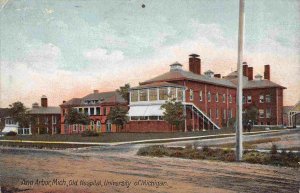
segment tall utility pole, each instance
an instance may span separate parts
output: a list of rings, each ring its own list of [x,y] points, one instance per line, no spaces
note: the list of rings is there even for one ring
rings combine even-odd
[[[243,79],[242,68],[243,57],[244,31],[244,0],[240,0],[239,3],[239,23],[238,44],[238,57],[237,66],[238,76],[237,97],[237,111],[236,118],[237,116],[236,133],[236,159],[237,161],[241,161],[243,156],[243,141],[242,134],[243,130],[242,115],[242,109],[243,107],[242,100],[243,92],[242,94],[243,88],[243,84],[242,77]]]

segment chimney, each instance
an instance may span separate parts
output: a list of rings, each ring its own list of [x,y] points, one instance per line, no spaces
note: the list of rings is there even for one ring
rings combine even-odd
[[[264,68],[264,79],[270,80],[270,65],[265,65]]]
[[[189,71],[200,75],[201,73],[201,58],[200,60],[199,55],[195,54],[191,54],[189,59]]]
[[[94,93],[99,93],[99,91],[98,90],[94,90]]]
[[[214,74],[214,77],[217,78],[221,78],[221,74]]]
[[[248,67],[247,62],[243,62],[243,76],[249,77],[248,76]]]
[[[248,67],[248,80],[253,80],[253,67]]]
[[[44,107],[48,107],[47,98],[44,94],[41,98],[41,106]]]

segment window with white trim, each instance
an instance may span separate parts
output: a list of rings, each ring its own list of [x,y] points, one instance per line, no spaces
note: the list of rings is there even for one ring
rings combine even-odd
[[[216,113],[215,111],[216,117],[217,120],[219,117],[219,112],[217,107],[216,109]]]
[[[202,101],[202,90],[200,90],[199,93],[199,101]]]
[[[265,99],[266,103],[270,103],[271,101],[271,95],[269,94],[265,96]]]
[[[259,97],[259,101],[260,103],[264,103],[264,95],[260,95]]]
[[[131,98],[130,96],[131,102],[137,102],[138,100],[138,90],[134,90],[130,92],[131,96]]]
[[[210,91],[208,91],[207,96],[208,103],[209,102],[211,102],[211,95]]]
[[[253,96],[249,95],[247,97],[247,103],[252,103],[252,97]]]
[[[259,109],[259,118],[264,118],[264,109]]]
[[[223,93],[222,98],[223,103],[227,102],[226,101],[226,95],[224,94]]]
[[[266,111],[266,118],[271,118],[271,108],[267,108]]]
[[[194,94],[193,89],[190,89],[190,101],[193,101],[194,97]]]
[[[215,96],[215,101],[218,102],[219,100],[218,101],[219,95],[217,92]]]

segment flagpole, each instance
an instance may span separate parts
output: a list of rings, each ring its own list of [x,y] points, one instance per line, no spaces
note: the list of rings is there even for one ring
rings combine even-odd
[[[243,141],[242,134],[243,130],[242,117],[242,98],[243,94],[242,92],[243,86],[242,77],[243,79],[242,68],[243,55],[244,33],[244,16],[245,18],[244,11],[244,0],[240,0],[239,3],[239,22],[238,43],[238,55],[237,68],[238,76],[237,97],[237,112],[236,116],[237,120],[236,129],[236,159],[237,161],[241,161],[243,156]]]

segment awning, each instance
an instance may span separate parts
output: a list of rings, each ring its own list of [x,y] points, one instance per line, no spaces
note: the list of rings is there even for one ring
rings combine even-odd
[[[2,133],[7,133],[12,131],[13,132],[18,133],[18,128],[16,127],[5,127],[2,131]]]
[[[129,116],[163,116],[163,114],[164,110],[160,109],[161,105],[144,105],[142,106],[131,106],[129,110]]]

